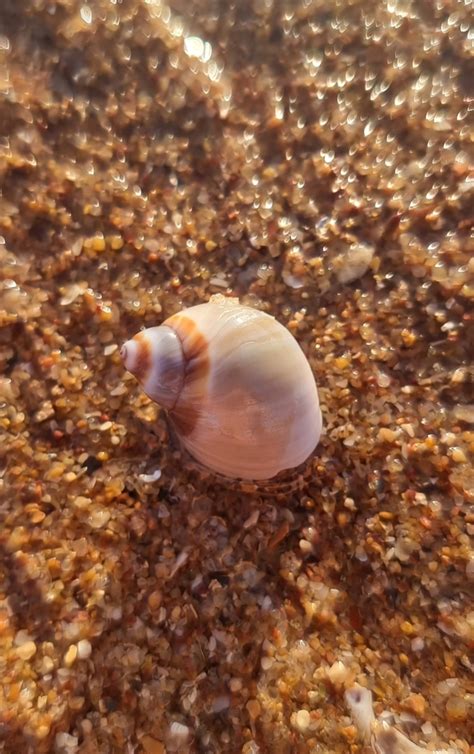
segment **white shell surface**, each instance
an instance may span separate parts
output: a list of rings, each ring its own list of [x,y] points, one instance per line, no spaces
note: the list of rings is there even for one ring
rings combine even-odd
[[[218,302],[213,301],[187,309],[167,320],[166,325],[175,329],[182,342],[185,356],[192,352],[194,365],[185,377],[182,391],[170,415],[186,448],[200,463],[223,475],[250,480],[267,480],[284,470],[294,468],[306,460],[319,442],[322,423],[317,390],[313,374],[303,351],[288,330],[267,314],[220,297]]]

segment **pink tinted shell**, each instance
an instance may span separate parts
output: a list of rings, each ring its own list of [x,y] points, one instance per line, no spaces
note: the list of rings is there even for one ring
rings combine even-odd
[[[213,471],[229,477],[250,480],[270,479],[282,471],[294,468],[304,462],[314,450],[320,438],[322,423],[316,384],[309,363],[294,337],[274,318],[258,310],[239,304],[237,300],[217,296],[205,304],[197,305],[172,316],[159,327],[142,331],[124,346],[125,352],[135,348],[135,361],[125,358],[125,366],[136,375],[149,395],[168,408],[170,418],[185,447],[195,459]],[[172,384],[172,389],[163,400],[163,376]]]

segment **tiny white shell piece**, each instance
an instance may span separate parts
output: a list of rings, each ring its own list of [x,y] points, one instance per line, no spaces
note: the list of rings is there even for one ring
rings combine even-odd
[[[373,709],[372,696],[372,692],[368,689],[357,684],[357,685],[346,691],[345,698],[350,710],[353,719],[365,743],[369,743],[372,735],[372,727],[375,722],[375,717]]]
[[[364,742],[371,745],[374,754],[427,754],[427,749],[414,743],[394,727],[377,719],[374,714],[371,690],[356,684],[353,688],[346,690],[345,698],[355,724]],[[451,754],[446,750],[437,750],[431,754]]]

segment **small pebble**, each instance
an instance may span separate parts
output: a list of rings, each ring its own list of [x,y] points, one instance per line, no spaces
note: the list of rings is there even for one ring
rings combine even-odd
[[[451,449],[451,456],[456,463],[465,463],[467,462],[467,458],[464,452],[461,448],[457,447],[455,447]]]
[[[69,668],[73,665],[77,657],[78,653],[78,649],[76,645],[70,645],[64,657],[64,662],[66,667]]]
[[[92,502],[91,498],[79,495],[80,496],[75,497],[73,501],[73,505],[77,508],[82,509],[87,509],[92,503]]]
[[[461,697],[457,696],[451,696],[447,701],[446,706],[446,710],[449,720],[459,722],[466,720],[468,716],[468,705],[465,699]]]
[[[148,598],[148,604],[151,611],[157,610],[161,606],[162,600],[162,593],[159,591],[153,591]]]
[[[247,702],[246,707],[251,719],[254,720],[260,716],[261,712],[261,706],[257,699],[252,699]]]
[[[466,404],[464,405],[459,405],[454,408],[453,413],[455,417],[458,421],[462,421],[473,426],[474,422],[474,404]]]
[[[110,520],[111,514],[107,509],[103,508],[96,508],[90,514],[88,518],[88,522],[92,528],[97,529],[104,527],[108,522]]]
[[[119,236],[112,236],[109,240],[110,246],[112,250],[118,250],[122,248],[124,244],[123,239]]]
[[[91,245],[94,250],[100,252],[100,251],[104,251],[106,247],[105,239],[101,236],[97,236],[91,239]]]
[[[382,442],[392,443],[396,440],[397,436],[396,432],[388,428],[380,428],[378,435],[378,439]]]
[[[158,740],[149,736],[144,736],[141,740],[141,744],[145,753],[146,754],[167,754],[164,745]]]
[[[50,724],[46,723],[42,723],[36,728],[35,733],[36,737],[40,740],[44,739],[49,735],[51,727]]]
[[[417,652],[418,652],[422,651],[425,645],[424,639],[420,637],[416,637],[412,640],[411,645],[412,651]]]
[[[350,674],[349,668],[341,661],[336,661],[328,668],[327,672],[327,676],[332,683],[336,686],[342,686],[347,680]]]
[[[78,747],[78,738],[72,735],[65,732],[61,732],[56,734],[55,741],[55,749],[58,754],[76,754]]]
[[[53,670],[54,666],[54,662],[50,657],[46,656],[45,655],[42,659],[41,666],[41,672],[44,676],[45,675],[49,673]]]
[[[311,721],[310,714],[307,709],[301,709],[295,714],[294,721],[295,727],[301,732],[305,732],[309,726]]]
[[[85,639],[78,641],[77,648],[77,655],[80,660],[89,658],[91,654],[92,647],[89,641]]]
[[[212,701],[211,709],[214,714],[218,714],[229,708],[230,704],[230,697],[225,694],[222,694]]]
[[[175,722],[171,723],[169,731],[171,737],[178,740],[183,744],[188,740],[190,733],[189,727],[179,722]]]
[[[16,652],[19,657],[24,660],[30,660],[35,654],[37,650],[37,647],[34,641],[27,641],[16,648]]]
[[[421,718],[425,715],[426,709],[426,701],[424,697],[420,694],[415,694],[413,693],[408,696],[405,702],[406,708],[414,712],[416,716]]]
[[[432,726],[431,722],[427,721],[421,726],[421,730],[424,736],[430,737],[433,735],[434,731],[433,724]]]
[[[375,252],[374,247],[362,243],[358,243],[350,246],[345,253],[335,259],[334,265],[339,282],[345,284],[353,282],[363,276],[368,270]]]

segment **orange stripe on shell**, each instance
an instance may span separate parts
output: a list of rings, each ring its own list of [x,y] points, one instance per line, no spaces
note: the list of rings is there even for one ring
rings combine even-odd
[[[140,332],[135,335],[133,339],[138,344],[136,361],[134,367],[134,376],[143,384],[146,380],[150,372],[152,365],[152,352],[151,345],[146,337],[144,332]]]
[[[196,381],[202,381],[204,387],[210,370],[209,349],[208,342],[194,321],[183,313],[179,313],[166,320],[163,324],[172,328],[178,336],[181,342],[185,359],[185,384],[189,385]],[[199,411],[189,405],[180,406],[179,402],[170,413],[170,417],[178,432],[183,436],[191,435],[199,417]]]
[[[163,324],[172,328],[178,336],[181,342],[185,359],[185,381],[202,380],[206,379],[210,369],[209,352],[208,342],[194,321],[189,317],[184,314],[178,313],[165,321]]]

